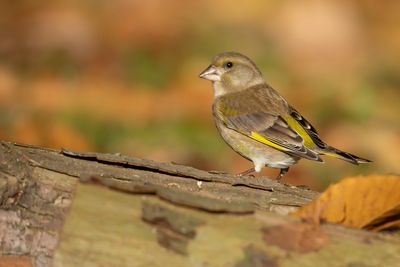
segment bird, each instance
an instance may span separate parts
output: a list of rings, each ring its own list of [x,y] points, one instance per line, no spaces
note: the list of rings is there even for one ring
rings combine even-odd
[[[278,182],[288,171],[290,166],[294,165],[302,158],[318,162],[323,162],[322,155],[334,157],[356,165],[371,162],[371,161],[343,151],[333,147],[322,141],[317,131],[304,116],[303,116],[282,96],[265,81],[261,72],[254,62],[246,56],[237,52],[223,52],[215,56],[209,66],[200,73],[199,77],[211,81],[213,86],[214,96],[212,107],[212,113],[216,127],[225,142],[235,151],[248,160],[253,162],[254,166],[238,175],[248,175],[255,172],[259,173],[264,167],[276,168],[280,170],[276,178]]]

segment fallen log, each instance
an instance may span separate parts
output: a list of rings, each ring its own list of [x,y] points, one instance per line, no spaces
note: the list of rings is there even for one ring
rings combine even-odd
[[[312,200],[318,193],[304,188],[282,184],[265,177],[240,177],[222,173],[202,171],[191,167],[168,163],[162,163],[115,154],[83,153],[66,150],[54,150],[7,142],[0,142],[0,267],[18,263],[22,266],[284,266],[396,266],[400,259],[400,240],[393,235],[373,233],[331,225],[313,225],[284,214]],[[327,264],[327,259],[332,261],[332,265]]]

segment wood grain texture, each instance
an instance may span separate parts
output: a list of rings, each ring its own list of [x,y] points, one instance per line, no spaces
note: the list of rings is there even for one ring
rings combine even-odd
[[[337,264],[331,266],[349,266],[353,263],[362,264],[356,266],[378,266],[379,260],[389,266],[394,261],[399,262],[400,240],[390,235],[376,234],[323,224],[321,232],[315,231],[313,227],[294,218],[270,212],[275,211],[285,214],[297,207],[312,200],[318,193],[306,189],[278,183],[265,177],[239,177],[221,173],[209,172],[182,165],[157,162],[115,154],[81,153],[65,150],[54,150],[0,141],[0,260],[6,256],[18,263],[30,263],[35,267],[60,266],[280,266],[284,262],[284,266],[316,266],[328,258],[334,259]],[[369,262],[364,259],[373,254],[375,259]],[[298,260],[305,265],[295,265]]]

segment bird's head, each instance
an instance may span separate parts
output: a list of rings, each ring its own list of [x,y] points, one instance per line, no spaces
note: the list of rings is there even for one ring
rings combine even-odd
[[[220,95],[233,92],[244,90],[250,87],[264,82],[262,75],[257,67],[248,57],[236,52],[225,52],[215,56],[210,64],[198,77],[209,80],[213,82],[216,95]]]

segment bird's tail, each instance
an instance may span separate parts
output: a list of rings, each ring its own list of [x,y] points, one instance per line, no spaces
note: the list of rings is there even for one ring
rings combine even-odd
[[[325,148],[320,150],[319,153],[325,155],[337,158],[357,165],[360,164],[372,162],[370,160],[362,158],[352,154],[340,150],[330,146],[328,146]]]

